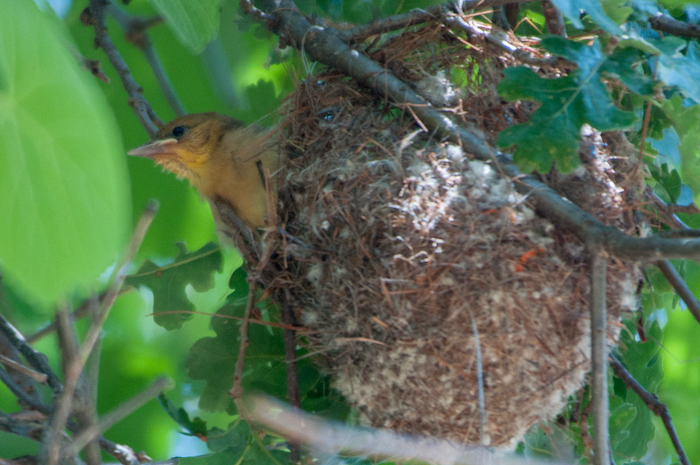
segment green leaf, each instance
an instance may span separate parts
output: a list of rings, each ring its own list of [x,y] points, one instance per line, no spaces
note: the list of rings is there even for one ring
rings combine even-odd
[[[579,132],[571,120],[563,116],[548,118],[543,114],[539,115],[535,113],[529,122],[505,129],[499,134],[498,143],[503,147],[518,145],[514,155],[514,161],[522,172],[528,172],[537,171],[544,174],[550,170],[555,160],[559,170],[566,173],[572,171],[579,163],[577,151],[579,144]]]
[[[655,394],[663,376],[663,372],[659,350],[662,340],[662,331],[657,320],[646,324],[647,342],[638,341],[634,339],[635,329],[635,322],[625,322],[628,331],[622,331],[620,349],[622,353],[621,361],[626,367],[632,376],[650,393]],[[638,395],[628,389],[626,395],[623,400],[636,410],[636,416],[629,422],[629,426],[624,429],[626,434],[618,434],[617,438],[618,442],[614,447],[614,452],[619,459],[628,459],[638,460],[645,456],[648,443],[654,438],[655,430],[652,420],[652,414]],[[625,411],[624,422],[628,421],[630,413]],[[624,421],[620,418],[620,424]]]
[[[606,31],[614,35],[621,35],[622,31],[619,27],[605,12],[599,0],[552,0],[556,6],[571,22],[577,29],[582,29],[583,25],[580,19],[580,11],[583,10],[600,26]]]
[[[130,225],[129,190],[124,152],[115,120],[93,76],[79,68],[76,58],[65,48],[69,41],[58,24],[40,12],[31,0],[0,0],[0,83],[0,219],[0,262],[9,282],[31,300],[46,306],[66,297],[74,288],[89,284],[114,261],[125,245]]]
[[[609,408],[610,413],[609,424],[610,440],[613,450],[624,440],[630,437],[629,427],[637,415],[637,409],[631,404],[626,402],[617,396],[611,397]]]
[[[178,458],[178,465],[226,465],[237,464],[239,459],[241,458],[241,454],[237,454],[229,451],[215,453],[201,456],[191,457],[186,457]]]
[[[605,14],[614,22],[619,25],[626,21],[628,17],[632,14],[634,10],[628,6],[629,2],[628,0],[602,0],[601,3]]]
[[[212,326],[218,336],[199,339],[192,347],[185,363],[189,378],[206,381],[206,385],[200,397],[199,407],[205,411],[236,411],[228,392],[233,387],[233,378],[238,357],[240,344],[239,321],[214,316],[212,320]],[[248,344],[242,382],[244,390],[262,390],[269,394],[283,397],[286,393],[286,373],[284,363],[284,346],[282,332],[279,328],[271,328],[258,324],[250,324],[248,328]],[[227,304],[218,311],[216,315],[243,317],[245,309],[245,302],[239,305]]]
[[[248,423],[239,419],[230,425],[227,431],[216,428],[212,428],[209,432],[207,446],[213,452],[222,452],[227,450],[232,453],[242,455],[247,445],[247,438],[250,433],[250,428]]]
[[[248,290],[245,270],[239,269],[232,274],[229,284],[233,291],[227,298],[227,302],[212,319],[212,327],[217,337],[202,338],[193,345],[185,363],[190,378],[207,381],[200,398],[199,407],[203,410],[212,412],[221,411],[235,413],[236,409],[229,394],[232,384],[240,346],[240,321],[229,316],[240,318],[244,316]],[[248,344],[241,386],[247,392],[258,390],[280,398],[286,398],[286,368],[283,329],[251,322],[248,328]],[[308,411],[333,410],[332,417],[343,418],[347,412],[346,404],[337,392],[330,388],[330,378],[322,375],[312,364],[311,359],[301,357],[306,352],[302,349],[296,349],[299,389],[302,407]],[[264,321],[279,320],[279,310],[266,300],[256,305]]]
[[[175,422],[187,430],[189,434],[201,438],[207,438],[207,431],[206,422],[197,416],[191,421],[188,414],[183,408],[176,407],[165,394],[161,393],[158,397],[159,402],[163,408]]]
[[[181,465],[229,465],[233,464],[248,465],[281,465],[289,463],[287,451],[275,446],[278,439],[268,435],[259,439],[257,431],[253,432],[245,421],[238,421],[231,424],[226,432],[215,428],[209,431],[210,441],[208,445],[215,453],[203,456],[178,459]]]
[[[165,18],[166,22],[180,42],[195,54],[201,53],[208,44],[215,39],[218,33],[220,20],[219,11],[222,0],[150,0],[153,7]]]
[[[700,192],[700,158],[700,131],[697,130],[700,125],[700,105],[685,106],[680,95],[676,94],[671,98],[665,101],[663,105],[664,114],[673,122],[673,127],[680,141],[677,146],[680,154],[683,177],[684,182],[688,184],[697,197]]]
[[[199,408],[209,412],[226,411],[232,408],[233,403],[228,393],[233,386],[233,378],[238,351],[237,338],[230,338],[226,340],[222,337],[199,339],[191,348],[185,363],[189,378],[206,380],[206,385],[200,397]]]
[[[617,109],[602,79],[602,73],[609,73],[632,82],[639,89],[645,88],[643,79],[621,69],[633,60],[636,52],[623,52],[611,59],[603,54],[598,41],[589,46],[557,37],[547,37],[542,42],[543,46],[553,54],[561,56],[577,64],[578,68],[569,75],[558,79],[545,79],[538,76],[533,70],[523,67],[504,69],[504,78],[497,87],[499,94],[507,100],[536,100],[541,102],[540,108],[533,114],[528,122],[508,128],[500,133],[498,142],[501,147],[518,145],[513,158],[523,172],[537,171],[546,173],[555,161],[559,170],[566,173],[575,168],[579,162],[577,151],[579,144],[581,126],[586,123],[602,131],[622,129],[632,124],[636,119],[635,114]]]
[[[631,91],[638,95],[653,95],[653,80],[648,76],[643,74],[641,70],[643,66],[637,66],[645,61],[645,58],[640,50],[632,48],[624,48],[618,47],[614,51],[601,66],[601,72],[612,78],[618,79]]]
[[[681,194],[682,188],[682,184],[679,173],[675,168],[666,176],[662,177],[660,181],[665,190],[669,194],[670,200],[672,204],[676,204]]]
[[[185,243],[176,243],[179,253],[173,263],[165,266],[159,266],[148,260],[143,264],[136,274],[127,277],[126,283],[133,286],[146,286],[152,290],[154,301],[153,305],[154,321],[168,330],[179,329],[184,322],[192,318],[192,314],[162,314],[161,312],[173,311],[194,310],[194,306],[186,296],[186,288],[190,283],[197,292],[203,292],[214,287],[214,273],[221,271],[223,263],[221,250],[215,243],[208,243],[197,251],[188,253]]]
[[[697,77],[700,76],[700,64],[695,56],[697,46],[693,43],[689,44],[681,38],[671,36],[667,36],[661,40],[654,43],[661,52],[658,62],[657,69],[657,77],[662,81],[669,86],[675,86],[687,97],[693,100],[697,103],[700,103],[700,82]],[[688,56],[681,53],[686,47]]]

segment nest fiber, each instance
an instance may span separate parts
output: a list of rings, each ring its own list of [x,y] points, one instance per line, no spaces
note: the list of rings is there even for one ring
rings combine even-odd
[[[484,442],[492,446],[513,446],[536,421],[552,418],[561,411],[568,397],[582,386],[589,364],[588,276],[581,243],[535,213],[495,164],[474,160],[458,146],[437,140],[420,128],[409,111],[399,111],[341,76],[325,74],[304,82],[288,100],[285,133],[290,156],[280,191],[280,221],[286,232],[269,267],[268,286],[281,293],[308,332],[302,339],[324,368],[334,376],[334,386],[358,409],[365,423],[404,432],[426,434],[466,443]],[[492,115],[506,115],[511,110],[491,90],[502,63],[482,55],[459,56],[443,41],[441,52],[430,54],[430,63],[402,56],[403,66],[393,61],[394,71],[423,93],[428,85],[441,90],[439,104],[478,108],[469,117],[489,137],[501,128]],[[596,163],[586,163],[570,177],[550,181],[572,187],[574,178],[593,191],[586,207],[608,224],[624,225],[624,210],[600,133],[586,134],[586,152],[597,154]],[[608,305],[611,342],[617,338],[621,310],[634,306],[635,271],[632,266],[613,261],[609,266]],[[480,67],[482,92],[453,86],[444,74],[430,71],[442,53]],[[485,429],[482,437],[477,380],[482,376],[485,396]]]

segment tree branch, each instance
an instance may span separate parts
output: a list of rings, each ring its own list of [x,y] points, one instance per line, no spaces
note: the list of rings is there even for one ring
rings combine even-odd
[[[165,389],[167,385],[171,382],[169,378],[158,378],[152,385],[142,392],[132,397],[113,411],[104,416],[98,423],[82,431],[74,438],[72,447],[73,453],[77,453],[91,441],[98,437],[101,433],[109,429],[115,424],[154,398]]]
[[[685,303],[689,311],[700,324],[700,302],[690,289],[687,284],[669,260],[659,260],[656,264],[669,282],[676,291],[678,295]]]
[[[671,418],[670,414],[666,405],[660,402],[656,396],[645,389],[626,369],[622,364],[614,355],[610,354],[609,357],[610,364],[614,372],[615,376],[623,380],[626,386],[631,389],[642,399],[645,404],[653,413],[661,418],[678,455],[680,462],[684,465],[690,465],[689,460],[681,444]]]
[[[594,443],[594,464],[599,465],[605,465],[609,462],[611,452],[609,446],[609,402],[607,384],[607,323],[606,300],[606,277],[608,261],[607,254],[600,248],[599,244],[591,242],[587,248],[590,255],[590,275],[591,287],[589,300],[591,328],[591,354],[593,422],[595,430]]]
[[[656,264],[668,281],[676,291],[678,295],[684,302],[692,315],[700,324],[700,301],[689,288],[687,284],[669,260],[658,260]],[[647,194],[651,199],[655,208],[662,213],[662,220],[671,227],[680,230],[691,230],[675,213],[672,208],[668,205],[655,194],[651,188],[647,188]]]
[[[152,18],[146,19],[129,15],[127,12],[112,3],[108,7],[108,12],[120,25],[124,31],[127,41],[134,45],[142,51],[168,103],[177,116],[182,116],[188,113],[174,89],[170,80],[146,31],[148,28],[162,23],[163,19],[159,16]]]
[[[700,260],[700,239],[674,239],[655,236],[642,238],[628,236],[614,227],[603,225],[592,215],[584,211],[571,202],[562,197],[533,176],[520,174],[514,164],[505,156],[499,156],[499,160],[505,160],[500,166],[504,173],[513,178],[518,191],[529,197],[539,212],[554,223],[571,231],[583,242],[588,242],[588,238],[594,238],[610,255],[623,259],[639,262],[678,258]]]
[[[44,404],[40,401],[23,390],[6,370],[0,367],[0,379],[20,402],[29,406],[44,414],[48,415],[51,413],[52,409]]]
[[[0,331],[14,347],[16,347],[34,369],[47,376],[47,382],[53,391],[54,395],[59,395],[63,388],[62,384],[50,367],[47,359],[45,355],[35,350],[27,344],[26,340],[23,335],[0,314]]]
[[[658,12],[657,15],[650,17],[648,21],[652,28],[659,31],[673,35],[683,37],[694,39],[700,39],[700,26],[695,24],[689,24]]]
[[[26,437],[35,441],[39,441],[47,427],[46,416],[52,414],[53,408],[38,401],[29,404],[38,411],[32,417],[31,412],[22,412],[12,415],[0,415],[0,430]],[[47,382],[54,391],[54,396],[58,395],[63,391],[63,386],[49,366],[44,354],[37,352],[27,344],[24,336],[20,333],[0,314],[0,333],[7,337],[10,343],[19,350],[34,368],[42,374],[46,376]],[[100,436],[98,440],[100,447],[110,455],[120,461],[124,465],[140,465],[137,455],[127,446],[117,444]],[[68,430],[75,434],[79,431],[78,425],[70,419],[67,423]],[[36,417],[41,414],[41,418]]]
[[[129,102],[142,125],[151,137],[155,136],[159,127],[163,127],[163,122],[159,119],[142,94],[142,89],[136,82],[132,76],[127,65],[108,34],[105,19],[105,0],[90,0],[89,7],[82,14],[88,18],[81,18],[84,24],[93,24],[95,31],[95,46],[103,49],[107,55],[110,62],[120,76],[123,85],[129,96]]]
[[[287,397],[290,404],[296,408],[300,408],[300,397],[298,381],[298,374],[296,362],[296,331],[285,327],[284,332],[287,391]],[[287,289],[285,301],[281,303],[282,320],[286,325],[295,326],[296,322],[293,310],[289,303],[289,292]],[[290,443],[289,447],[290,451],[290,461],[295,464],[301,460],[301,453],[300,446],[295,443]]]
[[[32,344],[42,339],[52,332],[56,330],[56,322],[52,322],[52,323],[26,338],[28,344]],[[89,298],[80,305],[72,314],[72,318],[76,321],[85,317],[90,313],[93,298]],[[102,305],[106,297],[111,296],[108,289],[101,293],[97,298],[98,305]],[[128,287],[121,289],[117,297],[133,290],[133,288]]]
[[[556,66],[559,61],[565,61],[556,57],[544,58],[537,57],[533,54],[520,49],[507,41],[492,34],[463,19],[460,15],[451,14],[445,16],[444,21],[446,25],[458,28],[465,31],[470,37],[479,37],[490,45],[510,54],[520,61],[534,66],[543,67],[547,67]]]
[[[64,369],[65,385],[57,401],[57,407],[52,418],[50,439],[48,443],[48,463],[52,465],[59,463],[60,438],[72,411],[79,380],[84,366],[100,335],[102,328],[119,293],[124,282],[127,270],[135,256],[158,209],[158,203],[150,200],[136,227],[125,255],[115,268],[111,278],[111,284],[107,295],[92,323],[77,354],[68,361],[67,365]]]
[[[637,261],[654,261],[666,258],[684,258],[700,260],[700,239],[670,239],[657,237],[639,238],[628,236],[615,228],[603,225],[594,217],[562,197],[533,176],[523,176],[508,156],[500,153],[486,142],[482,133],[475,128],[458,125],[445,114],[434,107],[391,73],[366,56],[350,48],[335,29],[311,24],[296,8],[290,0],[262,0],[264,10],[273,15],[276,20],[267,22],[271,30],[280,36],[281,43],[290,44],[301,50],[314,60],[336,69],[386,98],[399,108],[409,108],[430,131],[459,145],[468,153],[481,160],[498,160],[501,170],[516,181],[515,185],[519,192],[529,197],[543,215],[558,225],[570,230],[585,243],[592,237],[605,247],[605,251],[615,257]]]
[[[256,395],[246,399],[252,419],[290,440],[310,446],[315,450],[328,454],[354,455],[379,461],[390,460],[398,463],[410,460],[447,465],[468,465],[496,463],[500,465],[563,465],[563,462],[528,459],[500,452],[492,452],[484,447],[460,445],[453,442],[418,436],[404,435],[387,430],[367,428],[356,428],[337,422],[333,422],[285,405],[275,399],[265,396]]]
[[[228,393],[234,401],[242,418],[247,419],[246,410],[241,400],[242,391],[242,377],[245,360],[245,356],[249,342],[248,335],[248,329],[250,316],[255,305],[257,285],[258,283],[258,274],[256,271],[248,270],[248,275],[247,279],[249,286],[248,296],[243,320],[241,320],[239,353],[235,368],[232,388]]]
[[[566,38],[567,36],[564,19],[562,14],[550,0],[542,0],[542,11],[545,18],[545,25],[549,33],[557,35]]]
[[[457,3],[450,2],[431,6],[424,9],[416,9],[404,14],[395,15],[384,18],[374,20],[366,24],[362,25],[343,31],[338,32],[340,39],[348,43],[352,42],[359,43],[374,35],[382,34],[439,19],[454,11],[459,6],[462,12],[479,9],[484,9],[499,5],[519,3],[526,3],[533,0],[517,0],[513,1],[503,0],[468,0]]]

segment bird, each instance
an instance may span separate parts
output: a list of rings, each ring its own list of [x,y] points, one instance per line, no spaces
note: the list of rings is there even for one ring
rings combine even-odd
[[[210,204],[217,222],[227,215],[222,210],[230,210],[246,226],[253,230],[267,226],[267,197],[263,169],[268,168],[273,175],[273,191],[276,191],[274,176],[281,166],[281,159],[272,130],[255,125],[246,126],[238,120],[216,112],[184,115],[170,122],[160,129],[152,141],[128,151],[129,155],[148,158],[180,178],[187,179]]]

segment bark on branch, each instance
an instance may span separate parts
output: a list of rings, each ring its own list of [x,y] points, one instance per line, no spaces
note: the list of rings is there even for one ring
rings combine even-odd
[[[670,258],[682,258],[700,260],[700,239],[679,239],[656,237],[640,238],[628,236],[615,228],[603,225],[595,218],[555,192],[533,176],[524,176],[512,162],[510,156],[501,153],[486,142],[482,133],[477,129],[457,124],[445,114],[434,107],[389,71],[347,44],[343,35],[332,27],[311,24],[297,9],[291,0],[262,0],[263,10],[269,18],[267,24],[271,31],[280,36],[281,44],[294,46],[312,59],[337,70],[376,92],[398,107],[404,109],[408,108],[422,124],[437,135],[459,145],[477,159],[497,161],[504,173],[516,181],[516,189],[528,196],[542,214],[557,224],[570,230],[586,244],[592,238],[598,243],[604,245],[604,250],[612,256],[637,261],[653,261]]]

